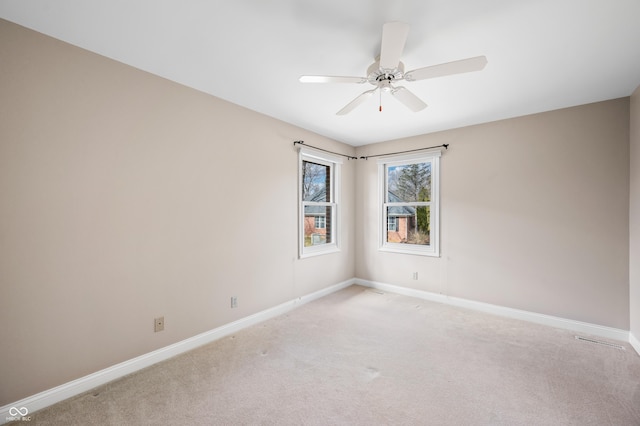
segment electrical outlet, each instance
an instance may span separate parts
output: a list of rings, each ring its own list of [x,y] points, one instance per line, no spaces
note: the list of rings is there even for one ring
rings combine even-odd
[[[232,298],[231,296],[231,308],[237,308],[237,297],[233,296]]]
[[[418,272],[414,272],[413,275],[413,280],[417,280],[418,278]]]
[[[164,330],[164,317],[159,317],[154,319],[154,332],[159,332]]]

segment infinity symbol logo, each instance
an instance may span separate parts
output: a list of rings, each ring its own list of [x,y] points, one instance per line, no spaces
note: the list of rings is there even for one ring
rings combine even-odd
[[[12,416],[26,416],[28,413],[28,409],[25,407],[17,408],[15,407],[11,407],[9,411],[9,414]]]

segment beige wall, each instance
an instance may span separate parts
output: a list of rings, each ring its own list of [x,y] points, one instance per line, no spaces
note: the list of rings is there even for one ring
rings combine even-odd
[[[353,231],[342,226],[342,253],[297,260],[297,155],[292,142],[298,140],[354,155],[353,148],[52,39],[0,19],[0,320],[1,326],[0,401],[1,406],[344,280],[354,277]],[[347,220],[353,216],[355,164],[347,161],[343,164],[343,214]],[[153,334],[153,317],[165,315],[166,331]],[[230,296],[237,296],[239,308],[230,310]]]
[[[609,101],[367,146],[357,149],[357,156],[369,155],[450,143],[441,160],[441,258],[378,252],[380,210],[378,202],[377,167],[375,159],[358,162],[356,215],[360,220],[356,233],[356,273],[359,278],[628,330],[629,324],[628,243],[629,221],[629,98]],[[418,280],[412,280],[412,272],[418,272]]]
[[[631,316],[630,330],[635,339],[640,341],[640,85],[635,91],[631,97],[630,117],[631,121],[630,132],[630,210],[629,216],[630,224],[630,303]]]

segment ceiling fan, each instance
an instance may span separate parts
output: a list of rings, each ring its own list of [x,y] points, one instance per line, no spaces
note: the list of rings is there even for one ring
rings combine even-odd
[[[382,39],[380,55],[373,64],[368,67],[366,77],[323,76],[307,75],[301,76],[299,81],[305,83],[350,83],[363,84],[367,82],[376,88],[365,91],[335,114],[344,115],[350,112],[363,103],[378,90],[388,92],[412,111],[417,112],[423,109],[428,105],[403,86],[393,86],[394,83],[403,80],[408,82],[456,74],[482,70],[488,61],[484,55],[421,68],[406,72],[404,70],[404,65],[400,60],[409,30],[409,24],[401,22],[390,22],[383,25]]]

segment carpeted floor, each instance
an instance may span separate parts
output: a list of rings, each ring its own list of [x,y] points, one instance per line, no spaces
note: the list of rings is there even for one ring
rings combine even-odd
[[[255,326],[33,414],[31,425],[462,425],[640,425],[640,358],[627,343],[618,342],[625,350],[574,339],[573,332],[498,317],[357,286],[351,287],[310,303],[290,313]]]

